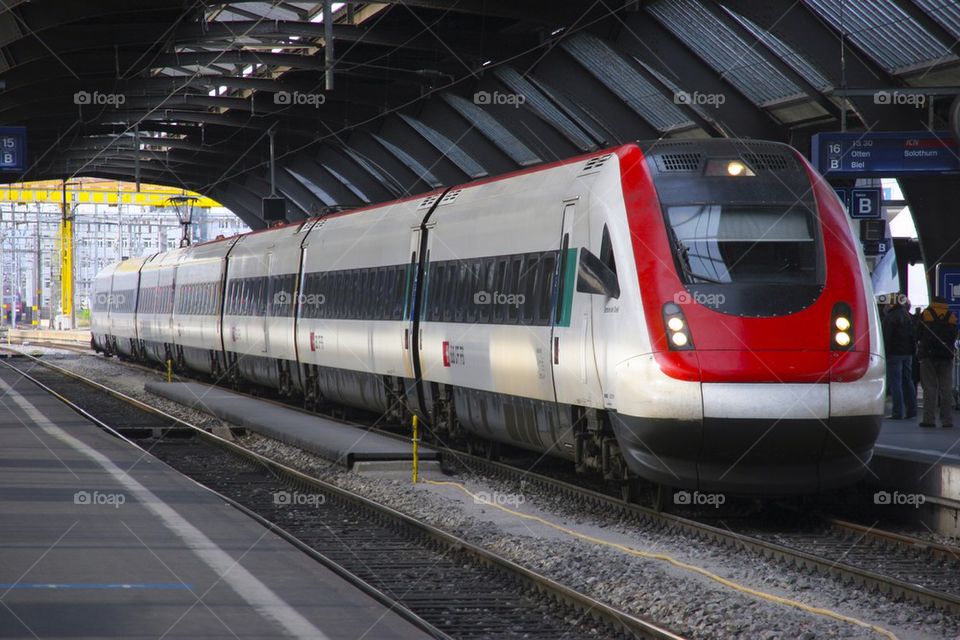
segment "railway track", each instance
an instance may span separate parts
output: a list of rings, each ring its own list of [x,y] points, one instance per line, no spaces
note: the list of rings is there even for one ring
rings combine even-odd
[[[468,454],[458,450],[432,445],[451,461],[457,461],[464,469],[514,485],[522,483],[551,495],[563,496],[568,503],[584,505],[599,509],[618,519],[646,528],[653,527],[674,530],[703,541],[734,549],[744,550],[804,570],[820,573],[866,589],[926,605],[954,614],[960,614],[960,547],[933,543],[922,539],[844,520],[827,514],[816,514],[813,518],[789,520],[774,528],[750,519],[732,519],[717,523],[708,517],[688,517],[662,512],[640,505],[624,502],[617,496],[523,468]],[[136,368],[156,373],[156,369],[133,364]],[[380,431],[386,435],[401,437],[387,431]],[[267,402],[279,401],[259,398]]]
[[[513,637],[530,639],[633,638],[680,639],[676,634],[588,597],[498,555],[413,518],[295,470],[98,383],[31,356],[0,359],[3,364],[53,394],[102,427],[121,437],[117,426],[136,431],[147,430],[164,436],[150,443],[149,453],[221,495],[226,501],[268,526],[314,558],[439,638],[465,638]],[[21,361],[31,363],[29,372],[15,364]]]

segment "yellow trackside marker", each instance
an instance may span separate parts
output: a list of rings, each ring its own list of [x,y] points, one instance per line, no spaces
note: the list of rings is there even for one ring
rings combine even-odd
[[[412,421],[412,455],[413,459],[412,464],[412,482],[417,483],[419,478],[418,439],[419,434],[418,431],[418,417],[414,414]]]
[[[168,383],[172,382],[172,359],[167,359],[167,381]]]

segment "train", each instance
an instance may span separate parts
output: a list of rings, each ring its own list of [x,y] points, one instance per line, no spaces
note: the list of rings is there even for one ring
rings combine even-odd
[[[750,494],[812,494],[852,485],[865,474],[880,427],[884,404],[884,355],[871,280],[851,221],[835,192],[798,151],[781,143],[730,138],[639,142],[359,209],[346,210],[107,266],[94,280],[91,346],[103,354],[176,366],[233,386],[256,385],[310,406],[353,407],[376,413],[391,424],[405,423],[416,414],[435,441],[457,440],[491,456],[507,445],[571,461],[578,472],[597,473],[624,486],[642,479],[665,487]]]

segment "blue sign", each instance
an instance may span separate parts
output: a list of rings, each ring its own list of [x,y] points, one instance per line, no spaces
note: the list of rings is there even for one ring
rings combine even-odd
[[[26,142],[26,127],[0,127],[0,171],[24,171],[26,168],[27,147]]]
[[[861,188],[834,187],[837,196],[853,219],[878,219],[882,217],[883,190],[879,187]]]
[[[846,188],[834,187],[834,191],[836,192],[837,196],[847,211],[851,210],[850,209],[849,190]]]
[[[960,153],[957,142],[948,132],[899,132],[817,133],[812,138],[812,162],[819,172],[826,177],[877,177],[907,175],[960,174]]]
[[[937,277],[937,293],[944,297],[950,309],[956,313],[960,314],[960,265],[954,265],[938,264],[936,269]]]
[[[881,208],[883,193],[881,188],[876,187],[872,188],[854,188],[850,190],[850,204],[848,208],[851,217],[855,219],[877,219],[881,217]]]

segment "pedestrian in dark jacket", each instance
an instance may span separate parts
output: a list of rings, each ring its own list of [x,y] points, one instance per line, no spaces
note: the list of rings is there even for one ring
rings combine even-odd
[[[953,393],[953,367],[957,334],[957,317],[948,307],[944,298],[936,295],[929,307],[923,311],[918,329],[918,355],[920,360],[922,389],[924,397],[922,427],[935,427],[935,415],[938,404],[941,423],[943,427],[953,427],[952,397]]]
[[[882,326],[886,356],[887,374],[887,383],[893,403],[891,417],[895,419],[914,418],[917,411],[915,386],[913,382],[912,363],[916,347],[913,320],[902,302],[904,296],[898,296],[888,308],[882,322]]]

